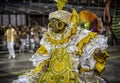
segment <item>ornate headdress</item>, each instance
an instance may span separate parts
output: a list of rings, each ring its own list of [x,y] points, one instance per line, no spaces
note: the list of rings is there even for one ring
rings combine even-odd
[[[60,20],[64,22],[68,25],[69,25],[71,21],[74,25],[75,24],[77,23],[78,25],[78,18],[79,18],[77,13],[75,9],[73,9],[72,13],[71,13],[67,11],[62,10],[62,9],[67,1],[68,0],[56,0],[57,4],[58,10],[50,13],[49,16],[49,20],[53,18],[59,19]]]
[[[55,18],[60,20],[66,23],[67,24],[69,24],[71,17],[71,13],[70,13],[66,11],[60,10],[56,10],[58,11],[51,12],[49,15],[49,19]]]

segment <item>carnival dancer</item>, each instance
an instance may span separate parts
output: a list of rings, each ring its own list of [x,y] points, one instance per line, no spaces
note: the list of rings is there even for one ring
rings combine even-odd
[[[43,36],[40,43],[41,45],[36,52],[32,57],[30,60],[36,68],[35,69],[28,72],[23,75],[19,76],[19,78],[18,80],[14,80],[13,83],[98,83],[106,83],[106,81],[102,78],[99,76],[105,68],[105,63],[106,65],[108,55],[106,51],[105,50],[107,47],[107,38],[102,35],[99,35],[95,32],[93,32],[84,28],[85,25],[81,26],[82,25],[78,24],[84,20],[81,20],[79,15],[78,14],[74,8],[72,12],[72,13],[63,10],[58,10],[50,13],[49,15],[49,19],[50,21],[48,25],[48,30]],[[61,9],[61,6],[57,8],[60,9]],[[60,5],[59,3],[58,6]]]

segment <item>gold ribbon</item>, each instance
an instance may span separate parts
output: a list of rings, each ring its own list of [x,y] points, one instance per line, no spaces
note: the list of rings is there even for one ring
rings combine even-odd
[[[107,52],[106,51],[102,51],[102,55],[100,56],[94,55],[93,53],[93,56],[96,61],[95,67],[99,74],[105,69],[105,66],[107,62],[107,60],[106,60],[109,56]]]
[[[39,46],[41,47],[37,49],[36,53],[43,54],[48,54],[48,52],[45,46]]]
[[[83,53],[82,48],[84,45],[85,43],[86,45],[89,41],[91,39],[96,38],[94,37],[98,34],[94,32],[90,32],[87,37],[86,37],[79,42],[78,45],[78,53],[81,55]]]
[[[36,74],[41,71],[43,65],[44,65],[50,60],[47,60],[43,61],[43,62],[39,64],[40,65],[36,67],[33,71],[34,74]]]

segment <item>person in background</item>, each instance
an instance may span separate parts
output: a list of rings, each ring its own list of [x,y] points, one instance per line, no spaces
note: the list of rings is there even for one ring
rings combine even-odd
[[[103,19],[105,30],[105,36],[108,37],[108,41],[109,45],[111,41],[110,42],[112,31],[111,33],[110,27],[111,29],[111,24],[110,26],[111,20],[110,9],[110,5],[112,1],[113,0],[107,0],[105,6],[103,14]]]
[[[16,25],[15,30],[17,34],[15,45],[15,49],[19,49],[20,45],[20,33],[19,26],[17,26]]]
[[[103,25],[103,22],[100,16],[98,19],[100,22],[101,30],[100,28],[100,32],[101,36],[103,33],[104,35],[105,29]]]
[[[7,41],[7,46],[9,53],[9,58],[8,56],[9,60],[11,58],[15,58],[14,44],[17,34],[14,28],[13,28],[9,23],[8,28],[5,33],[5,34]]]
[[[26,34],[25,27],[27,26],[23,26],[23,28],[21,30],[20,36],[21,46],[21,50],[24,51],[25,51],[26,41],[27,35]]]
[[[32,27],[30,31],[30,52],[34,52],[35,47],[35,43],[34,36],[35,38],[34,28]]]
[[[38,48],[39,46],[40,39],[39,36],[39,27],[40,27],[38,23],[36,22],[34,26],[34,38],[35,44],[35,48]]]
[[[103,14],[103,21],[106,23],[110,23],[111,19],[110,12],[110,5],[112,0],[107,0],[105,6]]]
[[[0,26],[0,35],[1,33],[0,40],[1,40],[0,43],[0,50],[6,50],[5,45],[6,47],[6,42],[4,37],[5,31],[5,26]]]

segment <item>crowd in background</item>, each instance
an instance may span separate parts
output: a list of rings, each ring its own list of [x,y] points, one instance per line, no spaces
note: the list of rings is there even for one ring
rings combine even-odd
[[[37,22],[35,22],[28,25],[25,25],[13,27],[12,25],[12,27],[16,30],[17,36],[15,40],[15,49],[20,49],[24,51],[27,49],[29,49],[30,52],[34,52],[34,50],[40,46],[40,40],[44,32],[47,31],[47,27],[46,26],[44,27],[40,26]],[[118,45],[118,40],[113,32],[111,26],[112,26],[112,22],[111,18],[112,20],[110,13],[110,8],[111,0],[108,0],[106,3],[103,14],[103,21],[101,18],[99,19],[101,23],[101,28],[102,28],[100,32],[100,34],[102,34],[106,36],[107,38],[108,36],[108,44],[111,45]],[[7,50],[6,48],[7,44],[6,46],[6,40],[5,35],[4,35],[8,27],[9,26],[0,26],[0,51]]]
[[[14,27],[12,26],[15,30],[17,34],[17,37],[15,38],[15,42],[14,46],[15,44],[15,49],[21,49],[21,51],[26,51],[24,50],[29,49],[30,52],[34,52],[34,50],[40,46],[40,40],[42,36],[42,34],[46,31],[47,31],[46,27],[43,27],[38,24],[39,23],[33,23],[35,24],[31,24],[27,26],[28,25],[18,26]],[[0,26],[0,36],[1,34],[0,38],[1,42],[0,40],[0,51],[3,51],[7,50],[6,47],[6,40],[5,33],[8,28],[8,26]]]
[[[31,24],[27,26],[27,25],[13,27],[12,25],[12,27],[16,30],[17,36],[15,40],[15,45],[14,43],[15,47],[15,51],[17,49],[21,49],[21,51],[24,51],[29,50],[30,52],[34,52],[40,45],[40,40],[44,32],[47,31],[47,27],[43,27],[41,26],[36,22],[33,24]],[[6,39],[5,35],[4,35],[8,27],[9,26],[0,26],[0,36],[1,34],[0,38],[1,42],[0,40],[0,51],[3,51],[7,50],[6,47]],[[110,42],[114,41],[113,37],[111,36],[115,33],[112,33],[112,29],[111,31],[104,28],[106,27],[102,24],[101,24],[102,29],[101,30],[101,34],[106,35],[106,32],[109,33],[109,40]],[[102,23],[102,21],[100,22]]]

